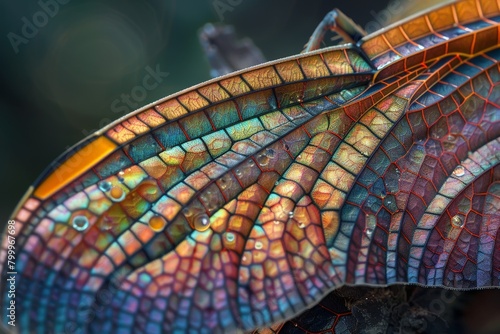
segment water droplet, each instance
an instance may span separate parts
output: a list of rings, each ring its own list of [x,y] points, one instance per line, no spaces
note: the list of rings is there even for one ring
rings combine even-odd
[[[167,222],[164,217],[156,215],[156,216],[151,217],[148,223],[151,229],[156,232],[159,232],[163,230]]]
[[[275,182],[275,186],[278,186],[279,184],[279,180]]]
[[[240,169],[236,169],[235,172],[236,175],[238,176],[242,176],[242,173]]]
[[[255,162],[251,159],[248,160],[248,165],[251,167],[255,166]]]
[[[280,223],[280,221],[276,220],[274,220],[274,224],[277,225],[281,224]]]
[[[115,187],[112,187],[109,193],[110,196],[113,201],[118,202],[122,201],[125,197],[125,193],[122,188],[118,186],[113,186]]]
[[[302,157],[303,156],[299,155],[298,154],[297,159],[301,159]]]
[[[303,101],[303,99],[302,98],[298,98],[297,101],[297,102],[302,103]]]
[[[124,180],[123,175],[124,177],[125,172],[122,170],[120,171],[119,172],[117,177],[119,181],[119,182],[123,182]]]
[[[291,220],[294,216],[294,212],[292,211],[291,210],[288,214],[288,215]]]
[[[256,242],[255,243],[255,249],[259,250],[263,248],[263,246],[262,242],[258,241]]]
[[[73,227],[78,231],[83,231],[87,229],[89,225],[89,222],[87,217],[82,215],[78,215],[73,218],[72,223]]]
[[[194,228],[198,231],[202,232],[206,230],[210,227],[210,221],[208,215],[203,213],[204,214],[200,214],[194,218]]]
[[[264,153],[265,154],[261,154],[257,157],[257,161],[260,166],[263,167],[267,166],[269,162],[269,157]]]
[[[243,262],[247,260],[247,257],[245,256],[243,256],[242,259]]]
[[[110,182],[106,181],[101,181],[100,183],[99,181],[98,187],[101,191],[106,192],[107,192],[111,189],[111,185],[112,186]]]
[[[235,237],[234,233],[230,232],[226,232],[226,235],[225,236],[227,241],[231,243],[234,242],[235,238]]]
[[[456,215],[452,217],[451,222],[452,226],[456,228],[462,228],[464,225],[464,221],[460,215]]]
[[[185,207],[182,211],[183,215],[187,218],[192,216],[194,214],[194,210],[193,209],[189,207]]]
[[[304,229],[306,227],[305,223],[301,222],[300,224],[299,222],[299,228]]]
[[[459,167],[458,165],[454,171],[453,170],[453,175],[457,177],[461,177],[465,175],[465,170],[463,166],[459,165]]]
[[[288,151],[289,149],[289,147],[286,143],[285,145],[284,143],[283,148]]]
[[[368,237],[370,237],[373,233],[376,227],[377,222],[377,218],[375,215],[371,214],[366,214],[365,221],[366,219],[366,223],[365,232]]]

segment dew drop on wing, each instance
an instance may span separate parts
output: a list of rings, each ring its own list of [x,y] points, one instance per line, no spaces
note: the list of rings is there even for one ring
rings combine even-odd
[[[122,201],[125,197],[125,193],[122,188],[118,186],[113,186],[115,187],[112,187],[109,193],[113,201],[118,202]]]
[[[235,238],[235,237],[234,233],[230,232],[226,232],[225,236],[227,241],[231,243],[234,242]]]
[[[185,217],[188,218],[192,216],[193,216],[194,212],[194,211],[191,207],[187,207],[183,209],[182,212]]]
[[[155,215],[149,219],[148,223],[151,229],[156,232],[159,232],[163,230],[167,223],[164,217],[157,215]]]
[[[194,220],[193,224],[195,229],[201,232],[202,232],[208,229],[210,225],[210,220],[207,214],[203,213],[202,214],[198,214],[194,219]]]
[[[459,215],[456,215],[452,217],[451,222],[452,226],[456,228],[462,228],[464,226],[465,222],[463,218]]]
[[[111,183],[107,181],[101,181],[98,186],[101,191],[106,192],[110,191],[111,189]]]
[[[463,166],[459,165],[460,166],[457,166],[453,172],[453,175],[457,177],[461,177],[465,175],[465,171]]]
[[[83,231],[87,229],[89,225],[89,221],[87,217],[82,215],[78,215],[74,217],[73,216],[72,225],[77,231]]]

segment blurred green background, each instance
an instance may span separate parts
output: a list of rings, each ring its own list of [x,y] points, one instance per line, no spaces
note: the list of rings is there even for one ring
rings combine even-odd
[[[260,47],[267,59],[271,60],[299,53],[318,23],[329,10],[337,6],[363,25],[371,21],[373,26],[376,14],[385,7],[387,1],[320,1],[288,0],[266,1],[262,0],[158,1],[93,1],[44,0],[27,2],[4,2],[0,3],[2,41],[0,45],[2,59],[0,103],[1,112],[0,131],[1,135],[0,150],[0,221],[3,226],[26,190],[52,161],[67,148],[94,131],[123,115],[112,111],[111,104],[123,94],[129,94],[134,86],[141,85],[148,66],[171,74],[155,89],[150,91],[138,107],[190,86],[209,79],[209,67],[198,41],[198,31],[206,22],[221,22],[235,26],[239,37],[249,36]],[[26,20],[41,27],[34,31],[24,28]],[[43,15],[42,10],[52,15]]]

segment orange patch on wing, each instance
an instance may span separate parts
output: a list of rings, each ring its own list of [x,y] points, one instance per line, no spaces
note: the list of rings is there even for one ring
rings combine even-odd
[[[44,180],[34,191],[34,196],[42,200],[47,198],[80,176],[115,150],[117,146],[103,135],[80,149],[60,165],[50,174]]]

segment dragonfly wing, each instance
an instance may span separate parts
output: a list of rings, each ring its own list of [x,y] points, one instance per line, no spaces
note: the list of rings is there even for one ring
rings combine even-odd
[[[355,49],[334,49],[264,65],[207,83],[165,99],[133,114],[83,142],[57,162],[40,180],[14,215],[18,257],[18,298],[24,302],[18,307],[23,327],[29,330],[40,327],[49,330],[106,330],[130,316],[130,311],[141,313],[145,305],[153,302],[168,303],[163,310],[164,321],[143,323],[140,315],[129,330],[163,329],[167,331],[194,328],[202,315],[202,328],[247,328],[256,321],[235,305],[245,284],[239,281],[238,272],[246,247],[259,248],[251,231],[259,212],[276,183],[313,136],[322,131],[315,116],[336,108],[359,95],[373,79],[373,70]],[[194,293],[200,296],[195,307],[186,304]],[[146,290],[138,297],[137,284]],[[225,299],[217,305],[211,296]],[[3,271],[9,271],[4,256]],[[68,312],[68,305],[74,305],[75,311]],[[268,320],[263,318],[255,322],[263,324]],[[37,316],[30,309],[42,310]],[[9,248],[7,237],[3,247]],[[264,241],[261,229],[258,237]]]
[[[381,71],[395,74],[394,67],[409,68],[415,65],[411,59],[423,60],[429,54],[445,55],[446,50],[468,55],[463,58],[444,57],[405,87],[400,90],[412,93],[404,116],[399,119],[371,155],[370,161],[356,177],[340,214],[341,225],[351,221],[353,229],[347,229],[346,243],[339,243],[339,249],[349,242],[347,281],[355,285],[365,283],[382,285],[393,282],[411,282],[434,286],[445,286],[458,288],[497,287],[500,279],[500,271],[498,258],[499,212],[498,174],[500,149],[499,145],[498,62],[500,54],[497,50],[481,54],[477,47],[487,39],[494,44],[498,36],[495,28],[489,30],[490,25],[498,21],[497,12],[490,19],[476,20],[483,13],[493,13],[499,9],[493,2],[463,2],[437,10],[406,25],[393,27],[384,33],[369,37],[362,46],[380,67],[384,67],[387,60],[406,58],[405,65],[397,62]],[[353,319],[349,314],[341,316],[331,306],[321,322],[324,330],[334,329],[342,331],[344,323],[335,324],[340,319]],[[464,34],[471,29],[479,29],[473,36],[492,34],[481,41],[457,37]],[[375,106],[375,110],[399,106],[393,110],[400,110],[401,105],[390,101],[382,108]],[[419,82],[425,84],[424,92],[409,87]],[[433,28],[426,32],[425,25],[416,24],[423,21],[432,22]],[[444,49],[438,40],[451,42]],[[285,326],[301,323],[299,317]],[[285,327],[281,324],[272,328],[273,332]],[[446,74],[440,79],[430,73]],[[456,22],[454,14],[465,22]],[[492,43],[483,49],[496,48]],[[434,23],[442,27],[440,33]],[[311,330],[311,326],[302,327]]]

